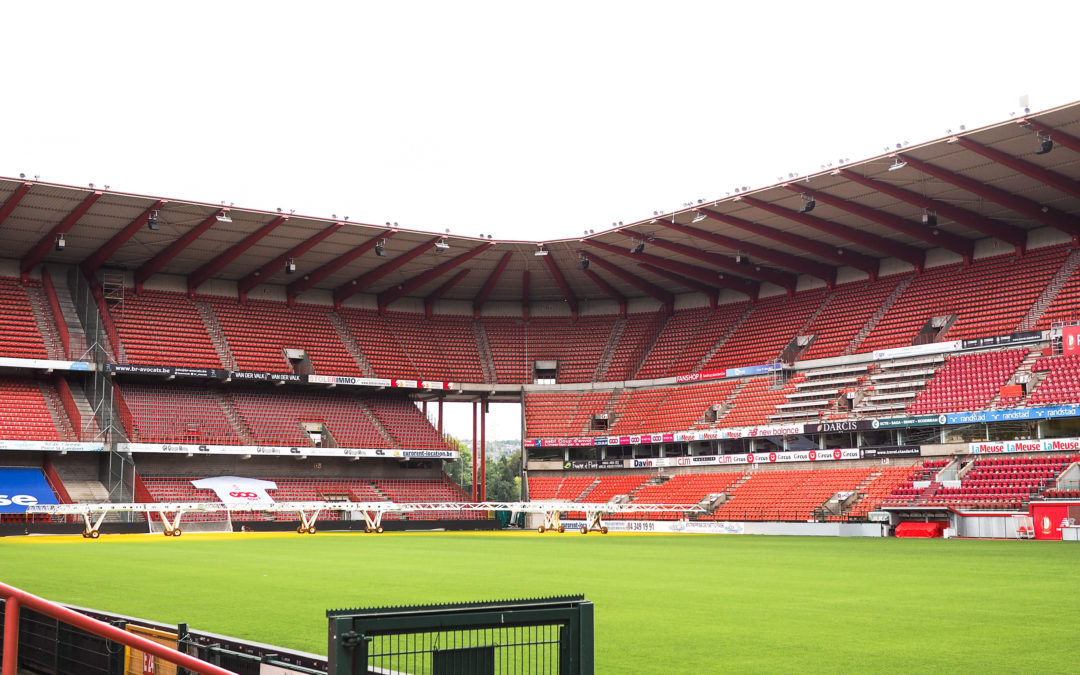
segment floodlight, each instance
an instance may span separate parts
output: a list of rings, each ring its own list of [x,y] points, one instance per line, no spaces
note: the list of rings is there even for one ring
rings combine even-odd
[[[65,233],[59,233],[56,238],[55,245],[55,250],[59,252],[64,250],[66,245]]]
[[[889,167],[887,171],[893,171],[901,169],[907,166],[907,163],[897,158],[894,162],[894,164]]]
[[[816,205],[815,199],[811,196],[803,194],[802,197],[805,201],[804,205],[798,212],[802,214],[808,213],[814,209]]]
[[[386,257],[385,244],[385,238],[377,242],[374,248],[375,253],[377,257]]]
[[[707,217],[702,211],[698,211],[692,220],[692,223],[698,223],[707,219]]]
[[[1035,151],[1035,154],[1040,155],[1046,154],[1052,151],[1055,145],[1049,135],[1037,134],[1041,141],[1039,149]]]
[[[152,231],[158,231],[160,228],[158,222],[158,216],[159,212],[157,210],[153,210],[150,215],[147,222],[148,228]]]
[[[227,211],[223,210],[215,217],[218,222],[231,223],[233,222]]]
[[[294,274],[296,271],[296,262],[295,258],[288,258],[285,264],[285,270],[286,274]]]
[[[630,254],[641,254],[645,247],[645,244],[644,240],[635,240],[636,245],[630,249]]]

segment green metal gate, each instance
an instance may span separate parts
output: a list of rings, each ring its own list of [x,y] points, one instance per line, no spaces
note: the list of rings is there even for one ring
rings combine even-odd
[[[593,675],[593,604],[580,595],[535,599],[401,607],[328,610],[328,675],[363,675],[388,672],[415,675],[494,675],[552,673],[567,675]]]

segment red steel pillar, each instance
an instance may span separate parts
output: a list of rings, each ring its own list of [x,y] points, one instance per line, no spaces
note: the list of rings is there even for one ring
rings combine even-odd
[[[486,501],[486,424],[487,402],[485,399],[481,404],[480,409],[480,488],[479,501]]]
[[[443,435],[443,400],[439,398],[437,409],[437,429],[440,439]]]
[[[20,602],[18,598],[9,596],[6,600],[5,617],[5,626],[3,642],[3,654],[2,671],[3,675],[17,675],[19,635]]]
[[[472,407],[472,422],[473,426],[472,441],[472,501],[477,502],[477,466],[478,462],[477,447],[477,403],[473,400]]]

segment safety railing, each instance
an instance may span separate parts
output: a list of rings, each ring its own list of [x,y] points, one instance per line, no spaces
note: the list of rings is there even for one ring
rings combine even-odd
[[[0,597],[5,600],[2,664],[2,675],[17,675],[19,659],[20,616],[22,608],[26,608],[88,632],[175,664],[199,675],[236,675],[235,673],[164,645],[87,616],[54,602],[47,600],[0,582]]]

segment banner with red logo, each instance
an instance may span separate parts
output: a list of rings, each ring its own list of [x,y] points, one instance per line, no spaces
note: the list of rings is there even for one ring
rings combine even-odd
[[[267,494],[266,490],[278,488],[275,482],[255,479],[231,476],[223,476],[191,481],[192,485],[201,489],[208,489],[214,491],[220,500],[225,503],[237,503],[254,505],[273,504],[274,500]]]
[[[1080,325],[1076,326],[1068,326],[1063,328],[1062,341],[1064,354],[1080,353]]]
[[[1062,525],[1067,523],[1069,516],[1069,506],[1066,504],[1034,503],[1031,507],[1036,539],[1062,540]]]

